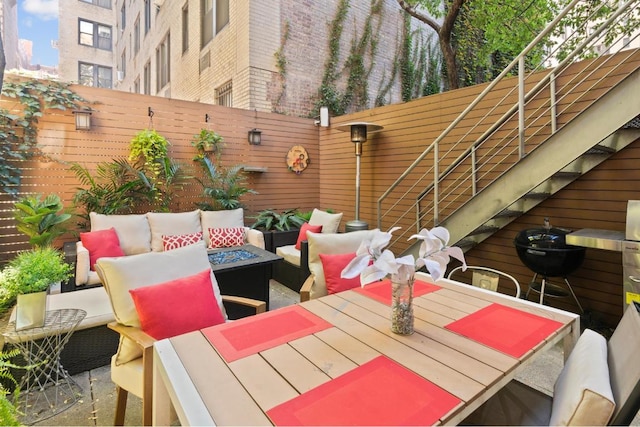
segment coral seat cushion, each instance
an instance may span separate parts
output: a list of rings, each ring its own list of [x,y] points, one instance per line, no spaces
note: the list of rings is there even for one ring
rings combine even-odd
[[[355,252],[351,253],[337,254],[319,254],[322,264],[326,281],[327,293],[330,294],[341,292],[361,286],[360,277],[359,275],[354,278],[349,279],[341,277],[341,272],[356,256]]]
[[[118,236],[114,228],[109,229],[89,232],[80,233],[80,238],[83,246],[89,251],[90,263],[90,269],[94,271],[94,266],[97,260],[102,257],[113,257],[126,256],[120,245]]]
[[[129,290],[134,302],[142,330],[154,338],[158,340],[197,330],[226,322],[218,305],[212,286],[210,270],[208,269],[194,275],[181,278],[155,285],[147,286]]]
[[[307,231],[310,231],[316,233],[320,233],[322,230],[323,225],[311,225],[308,223],[304,223],[301,228],[298,237],[295,247],[295,249],[300,250],[301,248],[301,242],[307,240]]]

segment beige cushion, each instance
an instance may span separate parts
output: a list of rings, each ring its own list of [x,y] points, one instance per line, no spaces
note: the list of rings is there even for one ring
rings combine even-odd
[[[308,253],[309,269],[314,278],[314,283],[310,291],[310,298],[312,299],[321,297],[327,295],[326,283],[322,264],[319,254],[337,254],[355,252],[358,248],[363,240],[372,237],[375,230],[360,230],[347,233],[337,233],[331,234],[307,232],[308,242]]]
[[[607,343],[605,337],[587,328],[582,334],[568,358],[562,371],[555,384],[550,425],[607,425],[615,407],[613,395],[610,384],[607,357]]]
[[[142,356],[128,363],[122,364],[116,364],[117,355],[114,355],[111,360],[111,378],[113,383],[118,385],[121,388],[131,393],[140,398],[143,398],[143,380],[144,368]]]
[[[205,211],[201,211],[200,215],[202,228],[206,244],[209,245],[209,237],[208,228],[221,228],[244,227],[244,217],[243,208],[238,208],[233,210]]]
[[[78,290],[73,292],[67,292],[48,296],[48,309],[53,310],[69,308],[75,308],[84,310],[88,313],[76,329],[81,330],[104,325],[115,320],[115,319],[108,295],[103,287]]]
[[[333,214],[314,208],[311,216],[309,222],[310,225],[323,225],[322,233],[337,233],[343,214],[344,213],[339,213]]]
[[[141,327],[132,297],[128,291],[141,287],[158,284],[198,273],[210,267],[204,242],[200,242],[195,244],[164,252],[153,252],[132,256],[113,258],[102,258],[97,261],[96,268],[108,293],[116,320],[123,325]],[[117,355],[116,363],[121,364],[141,356],[141,350],[131,342],[121,340]],[[217,282],[212,271],[211,278],[215,295],[222,312],[226,316]],[[167,309],[171,309],[170,301],[167,301]]]
[[[300,266],[300,262],[301,254],[300,250],[296,249],[294,245],[287,245],[281,246],[276,248],[276,254],[283,257],[284,260],[296,266]]]
[[[174,213],[146,213],[151,231],[151,250],[158,252],[163,251],[163,246],[162,235],[179,235],[196,233],[202,231],[200,220],[200,210],[195,210],[190,212]]]
[[[638,411],[636,403],[640,397],[640,363],[638,363],[638,357],[640,346],[640,314],[633,303],[628,306],[608,343],[608,356],[611,381],[611,386],[616,403],[616,408],[612,420],[612,424],[621,425],[628,424],[635,416]]]
[[[91,231],[105,230],[113,227],[117,233],[120,243],[122,249],[126,255],[132,255],[151,251],[151,231],[145,214],[137,215],[133,214],[129,215],[107,215],[90,212]]]

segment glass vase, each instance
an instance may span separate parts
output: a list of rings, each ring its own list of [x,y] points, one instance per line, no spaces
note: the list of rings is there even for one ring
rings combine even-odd
[[[413,287],[414,281],[413,277],[408,280],[400,280],[395,276],[391,278],[392,286],[391,319],[391,331],[397,334],[406,335],[411,335],[414,331],[413,295]]]

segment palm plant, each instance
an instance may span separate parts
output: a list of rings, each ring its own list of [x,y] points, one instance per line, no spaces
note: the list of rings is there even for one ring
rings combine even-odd
[[[118,159],[111,162],[98,164],[95,176],[86,168],[77,163],[72,164],[71,169],[76,175],[82,185],[89,188],[78,188],[73,199],[75,204],[83,207],[83,211],[78,215],[88,224],[90,211],[105,214],[124,214],[131,213],[136,205],[142,201],[149,202],[153,197],[150,191],[148,181],[142,172],[135,169],[124,159]]]
[[[204,179],[197,179],[199,183],[203,186],[203,195],[211,200],[209,200],[197,203],[198,208],[205,210],[228,210],[243,207],[239,199],[246,194],[258,194],[254,191],[246,186],[246,178],[243,172],[241,165],[237,165],[226,168],[215,164],[208,158],[205,157],[198,160],[205,173]]]

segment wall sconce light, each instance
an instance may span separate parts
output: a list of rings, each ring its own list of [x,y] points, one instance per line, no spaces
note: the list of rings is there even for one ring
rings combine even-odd
[[[74,110],[73,113],[75,116],[75,122],[76,130],[91,130],[91,117],[92,111],[89,109],[84,109],[82,110]]]
[[[315,126],[328,127],[329,125],[329,112],[328,107],[324,106],[320,108],[319,114],[320,112],[320,114],[314,122]]]
[[[261,131],[255,128],[248,131],[248,141],[250,145],[261,145]]]
[[[356,176],[355,219],[346,223],[345,228],[345,232],[369,229],[368,228],[368,223],[359,219],[360,201],[360,167],[363,143],[367,141],[367,133],[382,130],[384,126],[363,122],[356,122],[338,126],[337,129],[341,131],[350,131],[351,141],[355,144],[356,166]]]

